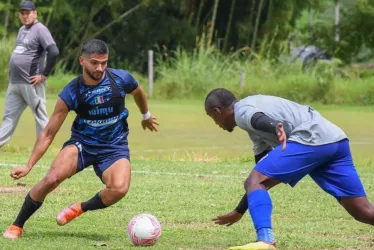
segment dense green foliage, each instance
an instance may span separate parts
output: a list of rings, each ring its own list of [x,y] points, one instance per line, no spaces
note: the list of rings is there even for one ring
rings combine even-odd
[[[200,98],[214,86],[226,86],[240,95],[257,92],[280,95],[299,101],[315,101],[327,103],[340,103],[373,104],[374,100],[371,74],[368,66],[352,64],[370,61],[374,44],[374,34],[371,30],[371,21],[374,17],[374,0],[341,0],[337,1],[317,0],[253,0],[249,1],[189,0],[182,1],[172,0],[126,0],[94,1],[35,0],[38,10],[39,19],[49,27],[61,52],[55,71],[55,75],[49,80],[49,92],[56,93],[81,70],[77,59],[80,47],[85,40],[94,37],[106,40],[110,47],[110,67],[119,67],[128,69],[146,86],[147,64],[147,52],[151,49],[155,51],[155,97],[170,98]],[[9,57],[14,44],[14,37],[20,25],[17,16],[18,0],[5,0],[0,5],[0,34],[4,38],[0,43],[1,54],[0,67],[1,88],[5,89],[7,82]],[[291,63],[289,59],[290,49],[300,45],[315,45],[332,55],[335,60],[327,63],[322,62],[303,71],[299,62]],[[339,41],[335,41],[335,7],[340,3],[339,28]],[[240,87],[240,76],[243,71],[246,77],[244,87]]]

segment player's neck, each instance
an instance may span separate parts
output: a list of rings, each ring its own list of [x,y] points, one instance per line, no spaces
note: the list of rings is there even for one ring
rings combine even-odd
[[[86,72],[83,72],[83,81],[85,85],[94,86],[98,85],[101,81],[102,82],[105,77],[105,71],[101,79],[99,80],[92,79]]]
[[[28,29],[31,28],[34,24],[38,23],[38,20],[36,19],[35,18],[34,22],[28,25],[26,25],[24,26]]]

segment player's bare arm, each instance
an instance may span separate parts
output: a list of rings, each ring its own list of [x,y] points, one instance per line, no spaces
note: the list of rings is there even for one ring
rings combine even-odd
[[[64,121],[69,111],[65,103],[59,98],[57,102],[53,113],[47,125],[44,129],[41,134],[38,138],[35,144],[31,155],[27,165],[23,167],[16,168],[12,170],[11,175],[12,178],[17,179],[21,178],[27,175],[35,165],[45,153],[49,147]]]
[[[156,125],[160,124],[156,121],[156,117],[152,116],[149,111],[148,109],[148,105],[146,95],[142,87],[139,85],[135,90],[131,92],[131,95],[133,95],[136,104],[143,115],[143,119],[141,123],[144,130],[147,128],[151,131],[157,131]]]
[[[212,220],[216,223],[214,224],[230,226],[234,224],[239,221],[247,210],[248,208],[247,194],[245,193],[236,208],[232,211],[226,214],[227,215],[218,216]],[[255,155],[255,163],[257,163],[266,155],[273,149],[270,145],[265,151],[259,154]]]

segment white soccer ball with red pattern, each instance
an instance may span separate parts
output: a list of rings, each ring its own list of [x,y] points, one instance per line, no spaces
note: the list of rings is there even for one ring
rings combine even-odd
[[[130,240],[134,245],[139,246],[149,246],[153,245],[157,242],[161,235],[161,227],[160,223],[154,215],[148,214],[139,214],[131,219],[128,225],[128,235]]]

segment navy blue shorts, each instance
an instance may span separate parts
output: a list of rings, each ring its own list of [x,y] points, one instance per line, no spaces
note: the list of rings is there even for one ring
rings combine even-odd
[[[78,149],[79,155],[78,153],[77,173],[92,165],[97,176],[102,180],[103,172],[107,169],[114,163],[118,160],[124,158],[130,160],[130,155],[128,145],[126,144],[120,146],[106,145],[91,145],[85,144],[75,139],[71,139],[64,143],[63,148],[69,145],[75,145]]]
[[[293,187],[304,177],[308,175],[326,192],[330,194],[340,201],[340,197],[357,197],[366,196],[364,189],[353,162],[348,139],[334,143],[318,146],[310,146],[291,141],[287,141],[287,148],[283,153],[281,150],[281,145],[277,146],[256,165],[254,169],[271,178],[287,184]]]

